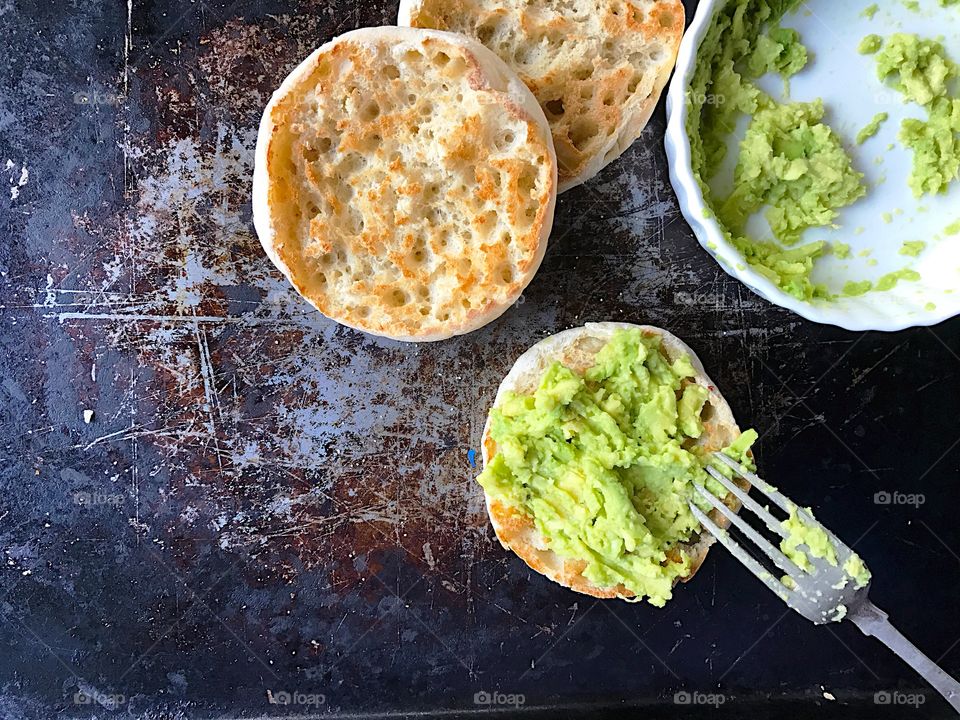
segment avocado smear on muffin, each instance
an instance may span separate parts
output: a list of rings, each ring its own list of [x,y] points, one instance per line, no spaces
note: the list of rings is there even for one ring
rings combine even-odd
[[[492,500],[499,500],[531,517],[551,550],[564,559],[587,561],[582,575],[600,588],[621,585],[657,607],[666,604],[675,581],[690,574],[690,559],[679,546],[702,530],[687,504],[692,499],[707,512],[709,505],[696,493],[693,483],[698,481],[722,499],[727,491],[704,471],[708,464],[730,477],[727,466],[711,460],[709,450],[695,444],[704,432],[703,410],[710,392],[693,381],[695,371],[688,355],[670,361],[661,350],[660,339],[635,329],[618,331],[595,356],[593,365],[582,376],[556,361],[548,368],[534,394],[508,393],[491,412],[491,434],[498,450],[477,479]],[[758,434],[749,429],[723,451],[749,467],[748,451]]]

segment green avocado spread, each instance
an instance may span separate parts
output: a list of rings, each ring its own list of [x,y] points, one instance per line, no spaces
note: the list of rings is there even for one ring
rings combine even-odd
[[[813,568],[809,556],[824,559],[833,566],[837,565],[836,549],[829,537],[821,527],[805,523],[794,508],[787,519],[782,524],[789,534],[780,542],[780,548],[786,556],[796,564],[802,570],[809,571]],[[811,513],[810,509],[806,508],[807,513]],[[800,545],[805,546],[805,551]]]
[[[661,348],[659,338],[631,329],[617,331],[595,357],[593,366],[581,375],[556,361],[550,366],[533,394],[507,393],[491,411],[491,434],[498,450],[477,479],[489,497],[529,516],[551,550],[562,558],[587,562],[581,574],[600,589],[622,585],[639,598],[646,597],[651,604],[662,607],[670,597],[674,582],[690,573],[690,560],[680,545],[694,537],[701,529],[688,504],[691,499],[708,511],[708,507],[692,485],[697,481],[722,498],[727,493],[704,469],[709,463],[729,477],[727,466],[711,460],[709,450],[696,443],[704,431],[703,411],[710,392],[693,381],[695,372],[688,355],[670,361]],[[748,451],[757,436],[753,430],[745,432],[724,451],[739,462],[749,463]]]
[[[811,558],[823,559],[832,566],[838,567],[837,549],[832,540],[822,527],[804,521],[795,507],[782,524],[788,535],[780,543],[780,550],[802,570],[809,572],[813,567]],[[871,574],[857,554],[852,553],[842,566],[843,571],[854,581],[856,587],[863,587],[869,582]],[[806,513],[813,518],[810,508],[805,508]]]
[[[756,271],[792,296],[805,300],[831,297],[825,287],[813,284],[810,277],[815,259],[827,251],[824,241],[797,245],[805,229],[833,225],[839,209],[853,203],[867,191],[840,139],[823,121],[824,109],[820,100],[806,103],[779,103],[750,81],[765,72],[779,72],[785,79],[802,68],[808,57],[795,30],[786,31],[777,24],[784,14],[798,5],[800,0],[730,0],[718,13],[701,43],[688,97],[690,109],[686,126],[691,144],[693,171],[703,191],[704,199],[729,241]],[[727,152],[727,140],[742,114],[752,117],[739,147],[732,192],[725,197],[715,197],[708,183],[717,176]],[[763,209],[773,237],[756,239],[746,232],[747,219]]]
[[[917,257],[926,247],[927,243],[923,241],[904,241],[899,251],[899,254],[913,257]]]
[[[908,118],[902,121],[899,138],[904,145],[913,152],[913,167],[908,182],[915,196],[946,192],[949,184],[960,175],[960,98],[950,94],[950,85],[960,74],[957,67],[947,56],[943,44],[936,40],[924,39],[912,34],[896,33],[889,37],[876,55],[877,73],[881,80],[892,79],[893,87],[903,94],[905,101],[911,101],[923,107],[927,113],[927,119]]]
[[[862,144],[868,139],[876,135],[879,130],[882,123],[888,119],[889,114],[885,112],[881,112],[876,114],[870,122],[860,130],[856,137],[857,144]]]
[[[920,274],[906,267],[874,280],[849,280],[837,295],[811,279],[816,260],[831,251],[827,241],[802,242],[806,229],[834,227],[839,211],[867,194],[865,184],[838,135],[825,123],[823,102],[778,102],[753,82],[763,74],[778,73],[785,81],[804,67],[809,57],[796,31],[779,25],[785,13],[799,6],[802,0],[729,0],[717,13],[700,46],[688,94],[687,130],[691,146],[691,164],[710,216],[715,218],[722,232],[753,270],[787,293],[803,301],[834,299],[893,289],[899,281],[917,281]],[[951,87],[960,74],[940,42],[898,32],[885,39],[872,33],[861,40],[858,51],[875,55],[878,76],[927,111],[927,119],[908,118],[902,121],[898,139],[913,152],[913,167],[908,182],[915,195],[946,192],[948,185],[960,175],[960,99],[951,94]],[[725,163],[730,137],[742,117],[749,117],[743,138],[736,146],[736,163]],[[859,145],[876,135],[889,113],[879,112],[855,137]],[[759,214],[767,221],[769,236],[748,231]],[[722,192],[720,179],[733,164],[730,191]],[[834,243],[834,256],[843,258],[842,243]],[[917,246],[910,245],[901,254],[913,256]]]
[[[876,53],[882,45],[882,38],[876,34],[870,34],[861,39],[857,49],[860,54],[869,54]]]

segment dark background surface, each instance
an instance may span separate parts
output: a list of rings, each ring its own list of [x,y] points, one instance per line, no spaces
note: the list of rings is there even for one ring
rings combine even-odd
[[[293,293],[263,255],[252,232],[248,195],[256,123],[272,88],[311,49],[341,31],[393,21],[394,4],[160,1],[121,2],[9,0],[0,4],[0,185],[0,430],[0,717],[249,717],[312,713],[366,714],[488,710],[473,701],[477,692],[523,695],[525,711],[560,717],[582,714],[681,716],[674,692],[724,693],[724,705],[692,713],[718,717],[878,717],[874,692],[924,693],[921,707],[894,707],[890,717],[944,717],[946,705],[887,650],[848,625],[817,629],[793,614],[720,549],[664,609],[580,597],[530,572],[493,541],[469,459],[498,382],[520,352],[542,337],[589,320],[613,319],[661,325],[695,348],[744,425],[758,428],[761,472],[851,542],[875,571],[873,598],[917,644],[956,676],[960,671],[957,395],[960,388],[960,321],[891,334],[853,333],[809,323],[754,296],[709,259],[679,215],[662,153],[662,107],[639,142],[595,180],[560,197],[549,254],[520,305],[481,331],[443,343],[417,346],[374,339],[324,320]],[[878,491],[923,494],[920,506],[875,504]],[[299,704],[271,705],[268,693],[289,692]]]

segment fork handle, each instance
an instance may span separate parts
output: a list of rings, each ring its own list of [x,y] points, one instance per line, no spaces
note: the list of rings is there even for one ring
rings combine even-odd
[[[854,609],[848,617],[865,635],[875,637],[883,643],[906,662],[944,697],[954,710],[960,713],[960,684],[923,653],[904,636],[889,622],[887,613],[879,609],[867,599],[860,606]]]

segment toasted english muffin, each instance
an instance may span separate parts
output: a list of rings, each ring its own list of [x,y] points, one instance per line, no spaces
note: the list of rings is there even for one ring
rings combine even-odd
[[[675,63],[684,26],[684,8],[680,0],[401,0],[397,24],[458,32],[476,38],[506,61],[530,88],[545,111],[552,132],[559,164],[559,193],[585,181],[623,153],[638,138],[649,119]]]
[[[265,251],[296,289],[321,312],[340,323],[374,334],[407,341],[431,341],[469,332],[495,319],[514,303],[541,263],[552,224],[556,192],[556,162],[547,121],[529,90],[497,56],[474,40],[449,33],[409,28],[381,27],[351,31],[318,48],[285,79],[264,112],[258,135],[253,188],[254,224]]]
[[[530,394],[536,390],[549,367],[556,361],[581,375],[593,365],[595,356],[618,330],[638,328],[646,335],[659,335],[663,354],[671,361],[682,355],[688,355],[696,373],[694,381],[708,390],[708,396],[702,412],[703,432],[697,443],[712,452],[730,445],[741,434],[730,407],[716,389],[693,350],[677,337],[660,328],[613,322],[601,322],[567,330],[544,339],[522,354],[499,386],[493,406],[499,406],[507,393]],[[552,551],[531,517],[522,511],[486,494],[486,506],[492,525],[501,544],[519,556],[529,567],[556,582],[575,591],[603,599],[634,597],[634,593],[621,584],[614,587],[598,587],[582,575],[586,562],[561,557]],[[679,579],[686,583],[697,572],[715,538],[706,531],[679,546],[687,553],[691,562],[689,574]],[[497,453],[497,445],[491,435],[492,422],[489,416],[481,440],[483,467],[487,465]],[[722,529],[731,524],[719,511],[713,509],[707,515]],[[722,499],[725,505],[736,512],[741,504],[732,493]],[[745,480],[735,476],[734,483],[748,491],[751,485]]]

